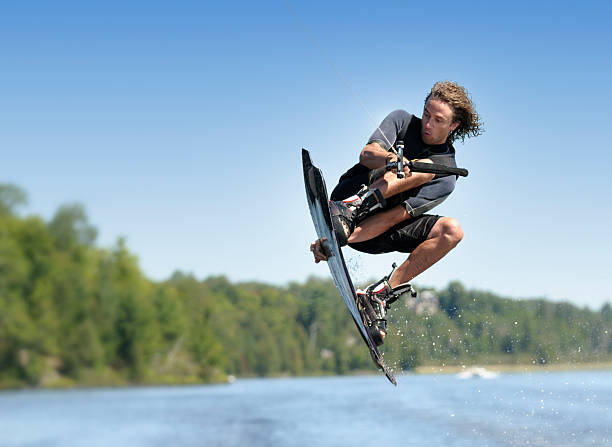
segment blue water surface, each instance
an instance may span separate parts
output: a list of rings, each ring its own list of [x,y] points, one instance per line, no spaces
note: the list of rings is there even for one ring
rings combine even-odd
[[[453,375],[400,375],[397,389],[380,376],[268,379],[239,380],[230,385],[75,390],[69,391],[13,391],[0,393],[0,447],[109,446],[353,446],[357,445],[478,447],[483,446],[612,446],[612,371],[599,372],[566,372],[500,375],[496,378],[462,380]]]

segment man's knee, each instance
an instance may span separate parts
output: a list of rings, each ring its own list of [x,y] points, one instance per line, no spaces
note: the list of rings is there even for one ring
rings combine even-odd
[[[449,243],[455,246],[461,241],[464,235],[463,231],[459,223],[456,219],[448,217],[441,217],[434,226],[435,231],[436,230],[435,235],[443,238]]]

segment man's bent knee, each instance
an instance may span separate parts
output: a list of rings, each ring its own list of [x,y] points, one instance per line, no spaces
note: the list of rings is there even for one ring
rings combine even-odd
[[[455,246],[461,241],[464,235],[463,231],[459,223],[456,219],[448,217],[441,217],[436,223],[432,229],[430,233],[430,238],[436,237],[440,237],[444,239],[449,243]]]

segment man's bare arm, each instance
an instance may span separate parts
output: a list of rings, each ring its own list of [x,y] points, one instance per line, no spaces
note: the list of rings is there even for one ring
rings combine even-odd
[[[360,155],[360,163],[370,169],[377,169],[382,168],[391,163],[397,161],[397,156],[391,152],[387,151],[378,142],[372,142],[365,146]],[[400,191],[417,187],[433,179],[434,175],[422,173],[411,173],[407,165],[409,160],[404,157],[405,164],[404,169],[406,176],[404,182],[401,182]],[[398,192],[396,187],[391,194],[386,194],[385,191],[380,191],[387,197]],[[431,159],[421,159],[420,162],[432,163]],[[376,188],[385,189],[376,184],[370,186]],[[385,175],[387,184],[391,176]],[[397,172],[394,170],[389,172]]]
[[[370,188],[378,188],[385,198],[387,198],[397,194],[420,186],[432,180],[435,176],[434,174],[426,173],[418,173],[410,172],[408,166],[404,167],[405,177],[402,179],[398,179],[395,170],[388,171],[379,179],[370,185]],[[417,161],[427,163],[432,163],[431,159],[421,159]]]
[[[389,163],[396,160],[397,158],[394,154],[386,150],[376,142],[368,143],[361,152],[359,163],[370,169],[377,169],[385,166]]]

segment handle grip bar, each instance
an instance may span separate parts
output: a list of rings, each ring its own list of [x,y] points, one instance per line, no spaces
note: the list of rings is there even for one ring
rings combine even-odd
[[[429,173],[445,175],[456,175],[464,177],[468,177],[468,170],[463,168],[456,168],[434,163],[426,163],[413,161],[409,161],[407,164],[411,172],[416,172]],[[397,169],[397,178],[401,179],[405,177],[404,170],[404,159],[403,155],[404,147],[404,143],[401,139],[396,142],[395,148],[391,150],[397,155],[397,161],[389,164],[385,168],[386,171],[393,169]]]
[[[431,163],[415,162],[411,161],[407,163],[409,168],[412,172],[417,172],[439,174],[451,174],[460,176],[467,177],[469,173],[467,169],[451,167],[440,164]]]

